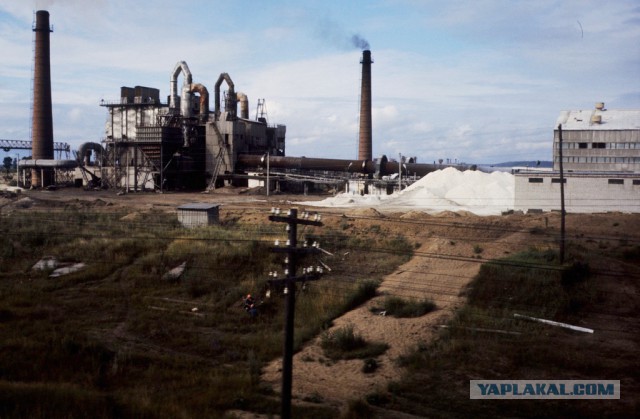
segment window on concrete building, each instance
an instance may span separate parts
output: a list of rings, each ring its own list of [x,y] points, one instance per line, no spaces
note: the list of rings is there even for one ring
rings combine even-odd
[[[606,147],[606,143],[600,142],[596,143],[592,143],[592,148],[597,149],[605,149]]]
[[[528,178],[528,182],[531,183],[543,183],[543,178]]]
[[[587,147],[587,143],[579,143],[578,146],[578,148],[582,149],[586,149]]]
[[[608,184],[624,184],[624,179],[608,179]]]
[[[640,185],[640,179],[634,179],[632,182],[633,185]]]
[[[561,179],[559,178],[552,178],[551,182],[554,183],[561,183]],[[568,179],[564,178],[562,183],[566,184]]]

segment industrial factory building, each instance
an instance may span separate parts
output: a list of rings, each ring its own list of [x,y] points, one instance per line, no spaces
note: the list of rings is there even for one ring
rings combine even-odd
[[[235,91],[235,85],[227,73],[221,73],[214,87],[214,113],[209,112],[209,92],[204,85],[194,82],[187,63],[183,61],[177,63],[171,74],[168,104],[161,103],[159,89],[144,87],[122,87],[119,101],[101,103],[108,111],[103,149],[96,146],[81,148],[82,153],[89,153],[95,149],[100,155],[100,175],[95,168],[92,174],[102,177],[107,187],[125,187],[129,190],[148,189],[201,189],[221,186],[230,175],[238,172],[236,165],[240,154],[261,156],[266,155],[283,156],[285,152],[285,125],[268,125],[264,112],[260,112],[265,100],[258,101],[256,120],[249,119],[249,107],[247,95]],[[178,78],[182,74],[183,79],[182,87],[178,96]],[[222,93],[221,87],[224,82],[228,88]]]
[[[536,210],[548,211],[560,209],[560,185],[564,181],[565,207],[567,212],[605,212],[609,211],[640,212],[640,110],[607,110],[602,102],[598,102],[593,110],[562,111],[557,121],[554,132],[553,150],[554,172],[522,172],[515,175],[515,210]],[[560,176],[560,165],[562,161],[563,180]]]
[[[211,113],[209,106],[209,90],[203,84],[195,82],[186,62],[179,60],[169,76],[169,95],[164,103],[159,89],[145,86],[121,87],[119,99],[100,103],[108,112],[104,138],[99,142],[86,142],[79,147],[76,160],[55,160],[53,154],[53,123],[52,119],[49,33],[49,12],[40,10],[36,13],[35,32],[35,45],[32,159],[20,160],[23,184],[28,184],[27,172],[30,168],[30,187],[48,187],[57,182],[59,172],[77,169],[75,183],[97,187],[123,189],[127,191],[162,190],[209,190],[226,185],[247,185],[250,179],[265,179],[271,175],[269,182],[288,189],[307,190],[310,185],[324,184],[334,188],[355,179],[363,194],[373,189],[391,192],[395,186],[402,187],[402,182],[388,181],[390,174],[406,180],[423,176],[432,171],[454,165],[418,164],[414,158],[393,162],[383,156],[373,159],[371,101],[371,51],[363,50],[361,62],[362,72],[359,142],[357,160],[293,157],[285,155],[286,126],[268,124],[264,99],[258,99],[255,118],[249,118],[249,99],[244,93],[238,92],[229,74],[221,72],[214,86],[214,107]],[[178,79],[181,75],[182,83],[179,88]],[[455,165],[462,170],[467,166]]]
[[[209,112],[209,92],[203,84],[193,82],[193,77],[186,62],[179,61],[171,73],[167,104],[161,103],[159,89],[145,87],[122,87],[119,101],[101,103],[108,110],[104,146],[88,143],[79,148],[84,163],[80,168],[103,186],[121,188],[129,190],[206,189],[210,190],[228,184],[238,185],[258,184],[287,188],[291,191],[306,191],[315,185],[327,185],[335,190],[338,185],[345,184],[354,176],[361,180],[363,194],[385,182],[384,177],[402,170],[404,176],[422,176],[447,165],[416,164],[415,158],[406,160],[405,164],[390,163],[384,155],[377,159],[372,159],[371,100],[371,52],[365,49],[362,56],[362,79],[358,160],[327,159],[285,156],[285,141],[286,127],[280,124],[270,125],[267,120],[265,99],[258,100],[255,119],[249,118],[249,101],[247,95],[237,91],[229,74],[221,73],[214,87],[214,110]],[[91,168],[88,157],[93,150],[97,153],[99,164]],[[183,79],[182,88],[178,91],[178,78],[181,74]],[[267,171],[272,177],[267,181]],[[386,190],[388,185],[381,185]]]
[[[373,155],[371,75],[373,61],[370,50],[363,50],[357,159],[349,160],[285,156],[286,126],[268,123],[265,99],[258,99],[254,119],[249,116],[249,100],[246,94],[238,92],[229,73],[220,73],[213,87],[213,109],[210,109],[210,92],[204,84],[196,82],[186,62],[179,61],[169,74],[169,93],[164,101],[158,88],[141,86],[121,87],[118,99],[100,103],[107,111],[105,134],[100,142],[88,142],[81,145],[74,160],[55,160],[54,154],[49,41],[51,31],[48,12],[38,10],[33,28],[35,35],[32,158],[19,162],[24,185],[29,170],[31,187],[48,187],[58,181],[60,172],[75,171],[75,184],[130,191],[210,190],[227,185],[268,185],[267,194],[271,188],[301,193],[322,184],[337,191],[343,188],[357,194],[388,194],[436,170],[451,166],[464,170],[471,168],[462,164],[420,164],[413,158],[400,158],[395,161]],[[554,128],[553,152],[554,172],[521,172],[516,174],[514,205],[515,210],[560,210],[560,186],[564,186],[567,212],[640,211],[640,110],[607,110],[603,103],[597,103],[594,110],[562,111]]]

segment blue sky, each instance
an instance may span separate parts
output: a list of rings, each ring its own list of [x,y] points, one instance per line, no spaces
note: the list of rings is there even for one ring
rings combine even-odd
[[[350,42],[355,35],[369,43],[373,58],[373,155],[417,155],[419,163],[449,158],[470,163],[493,163],[516,160],[550,160],[553,128],[560,111],[567,109],[589,109],[602,100],[608,109],[640,109],[640,4],[637,0],[597,1],[515,1],[489,0],[467,1],[391,0],[349,1],[282,1],[51,0],[0,0],[0,139],[29,140],[32,52],[34,10],[50,11],[52,78],[55,141],[67,142],[74,148],[87,141],[99,141],[104,137],[105,109],[99,106],[100,100],[118,100],[120,86],[142,85],[159,88],[163,99],[168,95],[170,73],[178,61],[187,61],[195,82],[204,84],[211,91],[221,72],[229,72],[237,90],[246,93],[250,101],[250,116],[254,117],[258,98],[265,99],[270,123],[287,124],[287,155],[356,159],[357,149],[361,50]]]

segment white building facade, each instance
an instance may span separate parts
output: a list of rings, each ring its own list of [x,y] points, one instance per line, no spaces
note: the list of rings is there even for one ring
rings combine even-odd
[[[564,186],[565,210],[570,213],[622,212],[633,213],[640,213],[640,110],[606,110],[603,103],[597,103],[594,110],[562,111],[554,128],[553,154],[554,162],[554,172],[523,172],[515,174],[515,186],[514,209],[525,211],[552,211],[561,209],[560,145],[560,126],[562,134],[562,155]]]
[[[570,172],[565,174],[564,179],[565,211],[569,213],[584,213],[617,212],[636,213],[640,212],[640,175],[627,173],[582,173]],[[515,192],[514,209],[527,212],[532,211],[552,211],[561,209],[560,172],[531,172],[515,174]]]

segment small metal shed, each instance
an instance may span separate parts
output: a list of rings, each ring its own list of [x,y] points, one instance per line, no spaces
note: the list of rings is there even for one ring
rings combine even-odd
[[[178,207],[178,221],[185,227],[190,228],[215,224],[219,223],[219,204],[203,203],[188,203],[190,204],[185,204]]]

